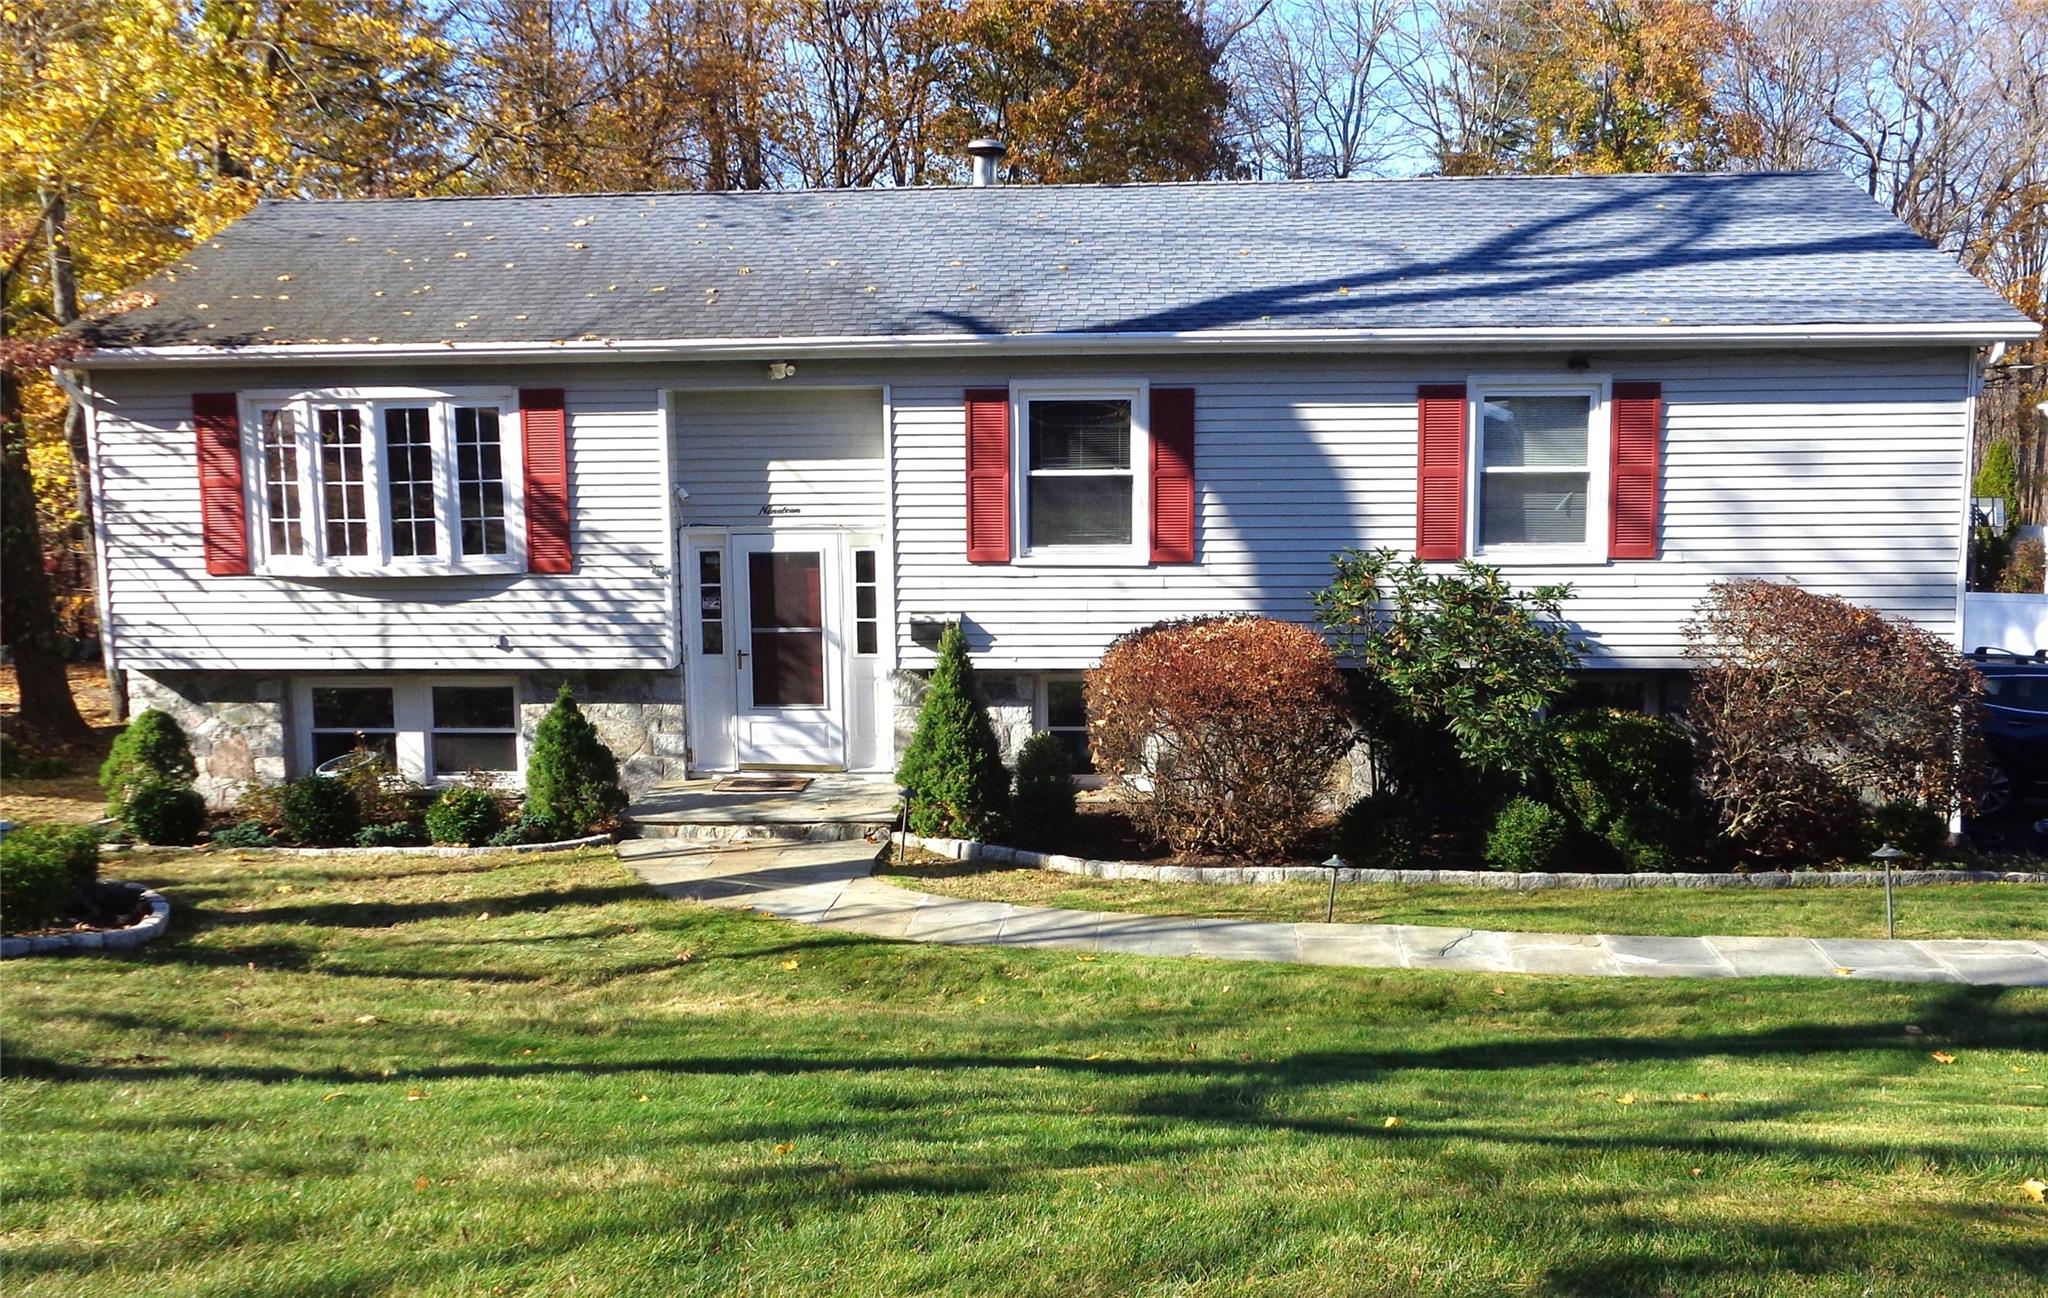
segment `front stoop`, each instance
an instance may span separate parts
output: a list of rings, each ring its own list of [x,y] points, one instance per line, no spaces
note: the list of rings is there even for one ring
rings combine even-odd
[[[884,842],[895,824],[899,806],[895,785],[886,779],[841,775],[820,775],[802,792],[716,792],[717,776],[701,777],[658,786],[623,814],[628,835],[644,839],[677,839],[713,844],[735,844],[751,842]]]

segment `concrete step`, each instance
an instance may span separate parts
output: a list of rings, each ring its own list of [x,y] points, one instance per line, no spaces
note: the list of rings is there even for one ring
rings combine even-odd
[[[681,840],[709,844],[725,844],[755,842],[786,842],[885,841],[893,827],[890,821],[838,821],[741,823],[694,821],[634,817],[629,813],[625,819],[629,835],[643,839]]]

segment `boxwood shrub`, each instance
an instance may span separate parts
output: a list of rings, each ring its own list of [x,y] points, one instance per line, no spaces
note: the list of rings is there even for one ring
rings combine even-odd
[[[483,846],[504,824],[497,797],[485,789],[469,786],[456,786],[445,790],[427,811],[425,821],[428,834],[434,843],[444,845]]]
[[[1385,790],[1360,797],[1347,806],[1337,821],[1335,836],[1336,853],[1348,864],[1356,868],[1383,869],[1413,868],[1421,837],[1417,812],[1407,800]]]
[[[196,843],[206,821],[206,805],[202,795],[187,785],[159,783],[145,785],[133,791],[128,800],[124,822],[135,837],[146,844],[184,846]]]
[[[361,825],[360,811],[354,793],[340,780],[309,774],[286,785],[281,798],[281,816],[284,835],[295,843],[311,846],[344,846],[352,844]]]
[[[75,906],[90,901],[98,879],[100,833],[96,827],[47,825],[16,828],[0,844],[0,930],[18,932],[47,927]]]
[[[1504,804],[1496,816],[1485,846],[1485,864],[1492,869],[1509,872],[1543,871],[1553,869],[1566,839],[1568,826],[1564,817],[1552,807],[1528,797],[1515,797]]]

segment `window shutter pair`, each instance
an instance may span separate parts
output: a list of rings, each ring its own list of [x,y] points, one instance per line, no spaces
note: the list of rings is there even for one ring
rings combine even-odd
[[[524,389],[519,394],[523,454],[528,570],[537,573],[568,573],[573,567],[566,412],[562,389]],[[204,557],[209,575],[246,575],[251,569],[237,394],[201,393],[193,395],[193,419],[197,437]]]
[[[1153,388],[1150,393],[1150,447],[1149,556],[1151,563],[1184,564],[1196,562],[1196,515],[1194,395],[1193,388]],[[965,392],[966,488],[966,547],[970,564],[1005,564],[1012,560],[1012,512],[1010,394],[1006,388],[981,388]]]
[[[1611,559],[1654,559],[1658,554],[1661,444],[1661,385],[1654,382],[1615,383],[1612,391],[1608,507],[1608,554]],[[1465,552],[1467,461],[1467,391],[1463,384],[1422,385],[1418,389],[1418,459],[1416,555],[1423,560],[1453,560]]]

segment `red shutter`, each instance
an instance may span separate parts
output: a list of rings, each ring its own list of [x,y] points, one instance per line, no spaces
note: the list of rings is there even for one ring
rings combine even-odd
[[[1418,389],[1418,459],[1416,557],[1427,560],[1458,559],[1464,554],[1467,408],[1465,386],[1461,384],[1421,385]]]
[[[1609,502],[1610,516],[1610,559],[1654,559],[1658,555],[1661,388],[1657,382],[1616,383],[1613,388]]]
[[[1005,388],[969,389],[965,394],[966,451],[967,560],[971,563],[1009,563],[1011,555],[1009,391]]]
[[[1151,478],[1151,562],[1181,564],[1196,562],[1195,407],[1194,388],[1153,388],[1150,394]]]
[[[528,570],[537,573],[569,573],[573,568],[568,441],[564,394],[562,389],[522,389],[519,394],[524,472]]]
[[[214,575],[243,575],[250,572],[250,562],[237,396],[233,393],[198,393],[192,398],[201,500],[203,548],[207,573]]]

